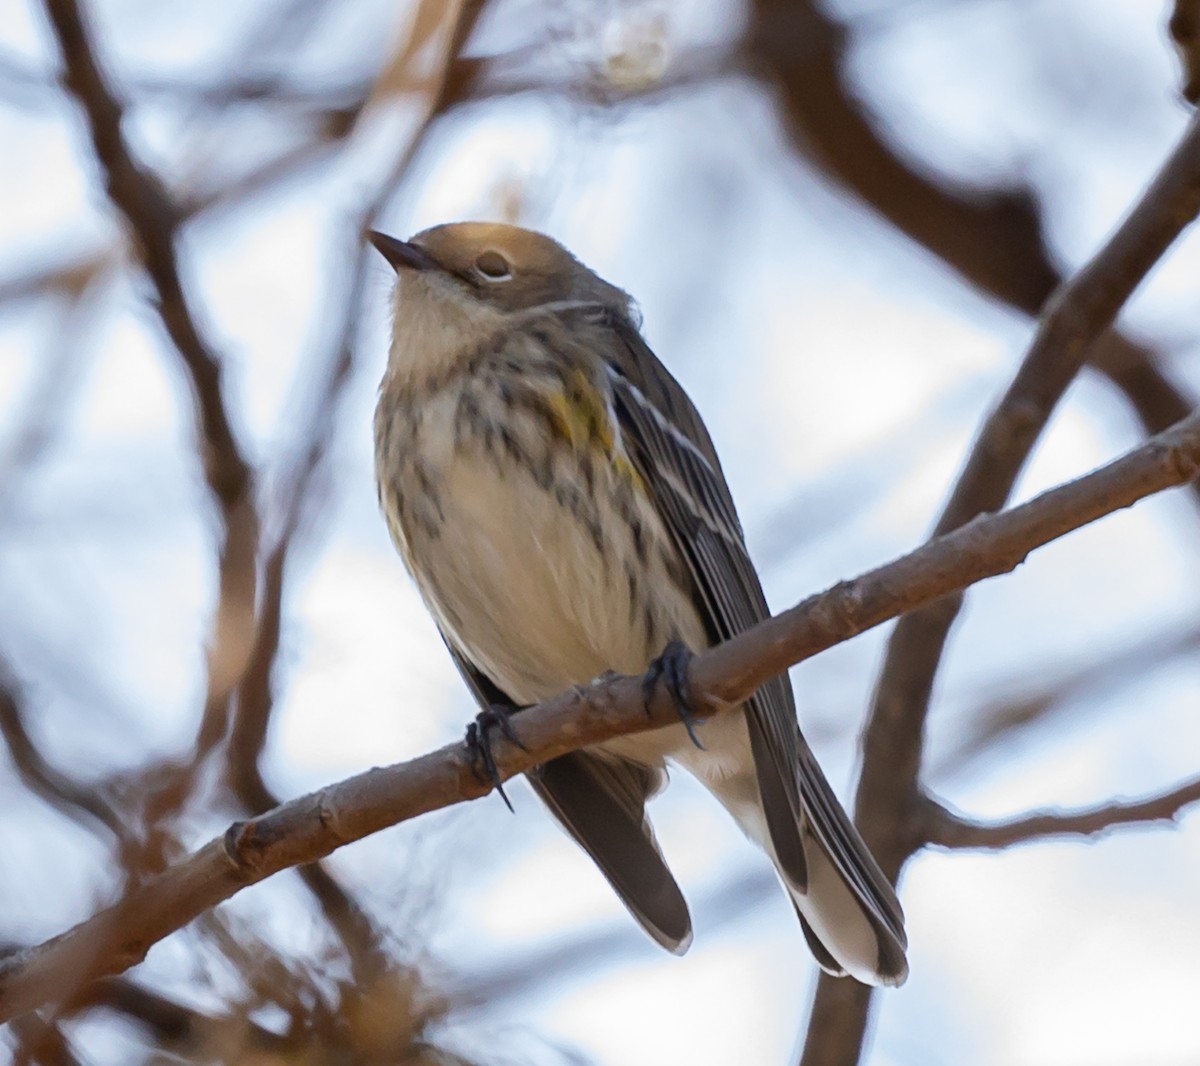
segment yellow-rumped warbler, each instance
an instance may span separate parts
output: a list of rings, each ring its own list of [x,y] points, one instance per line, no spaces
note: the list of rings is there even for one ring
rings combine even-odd
[[[691,741],[684,686],[687,653],[733,636],[769,614],[713,444],[693,404],[640,337],[627,295],[592,273],[549,237],[504,224],[464,223],[434,227],[406,242],[374,232],[370,239],[398,272],[393,337],[375,417],[376,467],[381,504],[394,541],[479,704],[492,716],[538,702],[608,671],[665,678],[681,706],[682,723],[563,756],[529,775],[534,789],[595,862],[647,933],[673,952],[685,951],[692,937],[690,915],[645,817],[645,801],[664,783],[667,759],[696,775],[773,860],[798,912],[806,940],[822,968],[872,984],[899,985],[907,975],[905,924],[898,899],[828,785],[798,727],[790,684],[782,677],[763,686],[743,709],[700,724],[703,748]]]

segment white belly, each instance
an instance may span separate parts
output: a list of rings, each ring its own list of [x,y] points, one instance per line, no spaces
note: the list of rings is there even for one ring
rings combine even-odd
[[[617,515],[599,508],[607,554],[600,554],[589,531],[528,475],[500,482],[494,464],[472,457],[461,457],[448,469],[442,486],[446,528],[432,549],[443,559],[434,593],[456,643],[511,697],[523,705],[545,699],[571,685],[585,683],[606,670],[638,674],[661,649],[649,647],[643,613],[651,592],[642,581],[631,591],[618,546],[629,536],[616,527]],[[672,623],[695,640],[699,621],[688,624],[692,609],[675,590],[663,587],[652,607],[661,626]]]
[[[540,702],[574,685],[584,685],[607,671],[640,675],[674,638],[699,651],[708,646],[703,624],[689,597],[669,575],[665,557],[674,550],[662,521],[649,502],[642,499],[637,511],[647,547],[639,559],[627,523],[616,508],[598,502],[611,497],[619,472],[598,466],[592,473],[591,525],[576,518],[532,473],[505,463],[505,477],[491,456],[477,448],[455,446],[452,432],[435,429],[440,411],[426,408],[421,461],[437,496],[437,535],[417,523],[402,531],[401,549],[432,613],[457,648],[519,706]],[[670,757],[711,786],[748,770],[751,756],[742,715],[727,713],[699,727],[704,751],[695,748],[682,725],[619,739],[604,747],[629,758],[657,767]],[[584,480],[568,455],[555,468],[554,482],[581,492]]]

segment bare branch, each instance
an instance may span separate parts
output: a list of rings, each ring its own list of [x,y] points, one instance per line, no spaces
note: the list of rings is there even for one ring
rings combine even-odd
[[[1008,390],[986,420],[935,530],[935,537],[963,525],[977,515],[1002,507],[1053,408],[1083,363],[1089,349],[1155,263],[1200,211],[1200,119],[1194,119],[1181,141],[1134,209],[1095,257],[1050,300],[1032,344]],[[890,637],[864,737],[864,756],[856,803],[858,824],[886,874],[894,880],[920,842],[913,832],[913,805],[917,798],[927,716],[933,681],[962,598],[954,595],[902,618]],[[821,978],[802,1064],[810,1065],[858,1061],[870,994],[857,995],[850,1005],[831,979]],[[831,1046],[823,1028],[846,1034],[845,1020],[834,1016],[846,1008],[856,1012],[854,1045]]]
[[[803,154],[880,213],[899,230],[928,247],[975,286],[1034,315],[1059,280],[1040,237],[1033,198],[1023,190],[950,189],[939,186],[908,165],[880,136],[851,91],[843,68],[850,33],[813,0],[754,0],[752,27],[746,42],[748,64],[776,86],[786,128]]]
[[[950,849],[999,850],[1037,839],[1066,836],[1099,837],[1119,826],[1176,825],[1188,805],[1200,802],[1200,776],[1168,791],[1137,801],[1119,801],[1071,811],[1043,810],[995,823],[976,822],[960,815],[928,796],[923,797],[921,804],[927,844]]]
[[[1200,0],[1175,0],[1173,13],[1169,22],[1169,31],[1177,46],[1184,70],[1183,97],[1194,104],[1200,102]]]
[[[1168,632],[1159,631],[1127,645],[1106,649],[1086,664],[1039,681],[1025,677],[1008,692],[983,701],[963,716],[966,723],[962,735],[953,748],[943,754],[935,766],[926,766],[925,780],[961,770],[966,763],[1007,740],[1024,735],[1032,727],[1043,724],[1066,706],[1080,702],[1080,697],[1087,693],[1122,685],[1138,674],[1143,674],[1175,659],[1193,654],[1200,649],[1200,628],[1180,631],[1177,625]]]
[[[186,191],[180,192],[177,206],[181,219],[190,220],[202,215],[219,215],[221,211],[243,207],[257,195],[295,177],[330,157],[345,139],[350,127],[346,124],[340,127],[326,127],[319,130],[309,139],[288,147],[239,175],[196,187],[196,182]]]
[[[231,788],[250,814],[259,814],[278,803],[262,778],[260,763],[273,708],[272,677],[281,635],[284,582],[288,562],[299,538],[305,511],[317,494],[319,475],[333,436],[333,423],[338,403],[353,372],[362,299],[372,249],[361,239],[357,244],[352,275],[343,300],[342,320],[308,417],[304,421],[305,433],[284,473],[278,508],[281,528],[263,566],[262,600],[253,649],[237,691],[227,750],[227,775]],[[441,77],[433,91],[427,115],[408,143],[398,153],[392,165],[350,230],[357,235],[373,229],[432,125],[454,101],[447,88],[451,71],[485,5],[473,0],[459,9],[454,24],[448,27]],[[358,980],[365,982],[384,960],[377,950],[378,934],[369,916],[328,870],[317,863],[303,866],[300,875],[343,942]],[[405,53],[415,51],[411,40]]]
[[[66,289],[59,290],[62,307],[45,343],[44,353],[39,360],[38,375],[17,417],[7,445],[0,454],[0,521],[13,510],[21,488],[60,435],[69,398],[81,384],[86,342],[93,332],[90,328],[95,311],[94,289],[100,287],[101,276],[97,275],[83,282],[84,288],[76,292]]]
[[[166,996],[125,978],[105,978],[93,983],[67,1005],[72,1013],[94,1009],[105,1009],[121,1015],[145,1028],[163,1048],[197,1046],[206,1035],[221,1026],[221,1019],[194,1008],[185,1006]],[[286,1049],[285,1039],[245,1018],[240,1021],[246,1044],[257,1051],[278,1051]]]
[[[886,140],[862,103],[854,97],[846,68],[851,34],[812,0],[755,0],[752,27],[745,44],[746,60],[756,73],[766,76],[776,88],[787,129],[798,151],[909,237],[930,250],[973,287],[1035,317],[1064,278],[1053,264],[1041,222],[1036,190],[1026,187],[985,190],[937,180],[910,165]],[[1115,332],[1098,340],[1089,354],[1089,361],[1124,393],[1150,434],[1183,418],[1196,405],[1182,389],[1168,379],[1147,347]]]
[[[0,732],[19,776],[28,789],[40,798],[76,821],[83,815],[89,821],[103,828],[121,845],[129,844],[129,835],[118,812],[94,791],[85,787],[51,765],[39,750],[26,728],[15,680],[7,663],[0,659]]]
[[[199,451],[205,477],[222,519],[218,601],[208,651],[209,690],[197,741],[198,752],[210,749],[224,734],[228,694],[244,670],[254,624],[258,519],[253,500],[251,471],[239,448],[227,413],[220,360],[201,335],[184,292],[175,247],[182,216],[157,179],[136,161],[122,134],[123,109],[101,71],[76,0],[46,0],[46,8],[64,60],[63,83],[83,108],[110,199],[129,224],[157,295],[156,310],[176,349],[191,384],[199,436]],[[163,803],[170,807],[174,798],[164,793]]]
[[[184,294],[174,245],[180,216],[156,178],[135,161],[121,131],[123,110],[100,70],[76,0],[46,0],[46,9],[55,31],[64,62],[63,82],[85,111],[97,158],[103,168],[108,194],[136,237],[159,299],[158,312],[191,378],[204,447],[205,472],[213,492],[225,510],[233,507],[245,494],[251,474],[235,440],[224,401],[220,361],[201,336]]]
[[[1134,210],[1095,258],[1052,299],[1032,345],[1010,387],[986,421],[934,534],[946,534],[977,515],[1003,506],[1034,443],[1060,396],[1081,366],[1090,342],[1105,328],[1156,261],[1200,210],[1200,120],[1194,120],[1181,142]],[[865,761],[858,797],[860,815],[886,872],[895,877],[908,853],[909,844],[897,834],[908,800],[915,794],[929,695],[945,642],[960,604],[954,597],[903,619],[891,636],[865,738]]]
[[[121,971],[140,961],[153,944],[243,888],[291,866],[318,860],[345,844],[399,822],[489,793],[491,786],[476,775],[467,747],[457,743],[403,764],[367,772],[234,826],[183,862],[131,891],[122,901],[53,940],[20,953],[0,963],[0,1021],[34,1008],[62,991],[63,973],[81,981]],[[853,581],[844,582],[692,659],[688,680],[696,702],[712,715],[738,706],[769,678],[841,641],[983,578],[1011,571],[1036,547],[1149,495],[1200,475],[1200,417],[1199,413],[1103,468],[1001,514],[983,517]],[[670,698],[660,691],[646,708],[640,678],[610,678],[565,693],[521,713],[522,748],[495,738],[496,765],[502,780],[577,748],[666,725],[678,719]]]
[[[30,1015],[13,1021],[13,1034],[16,1038],[14,1051],[13,1066],[84,1066],[72,1047],[56,1023],[44,1020],[36,1015]]]

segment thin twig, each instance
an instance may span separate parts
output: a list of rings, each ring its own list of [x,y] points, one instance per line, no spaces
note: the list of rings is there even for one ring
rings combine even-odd
[[[489,793],[492,786],[477,774],[468,748],[458,743],[402,764],[370,771],[288,803],[260,817],[238,823],[185,860],[130,892],[122,901],[45,944],[20,952],[0,963],[0,1021],[29,1010],[62,993],[64,973],[79,982],[121,971],[140,961],[152,945],[244,887],[290,867],[322,858],[341,846],[396,823]],[[1200,475],[1200,418],[1198,414],[1099,470],[1001,514],[983,517],[853,581],[844,582],[692,659],[688,681],[694,701],[711,715],[736,708],[764,682],[795,664],[872,627],[986,577],[1012,571],[1032,549],[1149,495]],[[569,691],[521,713],[522,748],[496,737],[493,748],[500,781],[578,748],[678,721],[671,699],[660,691],[646,709],[641,678],[617,677]]]
[[[15,1020],[12,1026],[15,1043],[12,1066],[84,1066],[57,1023],[44,1020],[36,1015],[29,1015]]]
[[[1172,789],[1138,801],[1117,801],[1072,811],[1044,810],[993,823],[977,822],[960,815],[928,796],[922,798],[922,820],[928,845],[950,849],[999,850],[1038,839],[1067,836],[1099,837],[1118,827],[1158,824],[1176,825],[1186,807],[1200,801],[1200,776]]]
[[[105,829],[122,848],[130,844],[130,836],[120,814],[95,791],[84,786],[52,766],[39,749],[26,728],[16,681],[8,664],[0,659],[0,732],[19,777],[30,791],[77,822],[83,816],[90,822]]]
[[[1176,659],[1193,655],[1200,650],[1200,627],[1182,630],[1176,625],[1166,632],[1159,630],[1133,642],[1098,653],[1086,665],[1078,666],[1052,677],[1038,679],[1027,676],[1013,680],[1008,691],[983,700],[962,715],[965,725],[960,739],[932,765],[927,764],[922,775],[928,780],[959,772],[974,759],[1050,721],[1066,708],[1081,704],[1081,696],[1099,690],[1109,691]]]
[[[44,357],[40,359],[38,376],[14,421],[16,426],[0,456],[0,523],[9,517],[15,508],[21,489],[60,435],[70,399],[81,383],[93,317],[96,313],[96,291],[102,287],[102,276],[98,273],[87,279],[79,290],[59,289],[61,308],[45,343]]]
[[[109,198],[128,223],[157,296],[156,309],[190,381],[195,406],[199,453],[206,481],[223,523],[219,546],[218,600],[208,650],[208,693],[197,740],[198,755],[211,748],[224,736],[228,695],[242,674],[253,638],[258,520],[252,493],[252,472],[237,443],[227,411],[220,360],[201,335],[183,288],[175,246],[183,216],[155,176],[137,162],[122,133],[123,109],[100,69],[93,46],[76,0],[44,0],[64,60],[63,83],[84,109],[96,155],[102,168]],[[163,807],[172,807],[181,797],[176,788],[163,796]]]
[[[109,198],[127,223],[156,294],[155,309],[172,342],[191,387],[197,431],[197,447],[204,476],[221,522],[218,544],[218,595],[207,648],[208,686],[193,759],[163,777],[163,784],[147,799],[148,825],[165,826],[190,793],[198,765],[226,734],[230,693],[243,673],[253,641],[259,520],[253,495],[252,472],[237,443],[228,414],[220,359],[201,335],[183,288],[176,247],[183,216],[156,178],[136,160],[122,133],[123,108],[101,70],[77,0],[44,0],[63,60],[63,84],[83,108]],[[136,865],[155,869],[164,856],[152,852],[136,861]],[[146,838],[149,847],[165,846],[172,834],[158,831]]]
[[[108,1010],[144,1027],[163,1051],[179,1047],[195,1048],[227,1022],[222,1018],[179,1003],[167,996],[128,979],[119,977],[102,979],[91,984],[66,1006],[73,1013],[91,1010]],[[280,1051],[288,1049],[285,1038],[256,1024],[251,1018],[241,1018],[238,1023],[246,1045],[257,1051]]]
[[[233,434],[224,400],[220,360],[200,335],[184,293],[175,251],[179,215],[157,179],[136,162],[122,134],[123,111],[100,69],[76,0],[46,0],[46,9],[56,34],[64,62],[63,83],[84,109],[96,154],[104,172],[108,194],[138,240],[148,273],[158,294],[158,312],[189,374],[195,396],[206,476],[214,494],[225,510],[232,507],[245,495],[251,474]]]

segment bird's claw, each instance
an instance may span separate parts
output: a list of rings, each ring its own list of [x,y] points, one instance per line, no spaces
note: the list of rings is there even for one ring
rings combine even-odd
[[[510,720],[513,708],[493,704],[480,712],[467,728],[465,742],[471,757],[473,768],[478,776],[489,781],[498,793],[509,810],[513,812],[513,807],[504,789],[496,764],[488,729],[494,727],[510,742],[522,750],[528,750],[518,736]]]
[[[692,743],[700,750],[705,750],[695,731],[695,724],[698,719],[693,706],[688,679],[688,667],[694,653],[681,641],[673,640],[666,647],[660,656],[651,662],[642,681],[643,706],[646,714],[650,716],[650,706],[658,681],[663,681]]]

